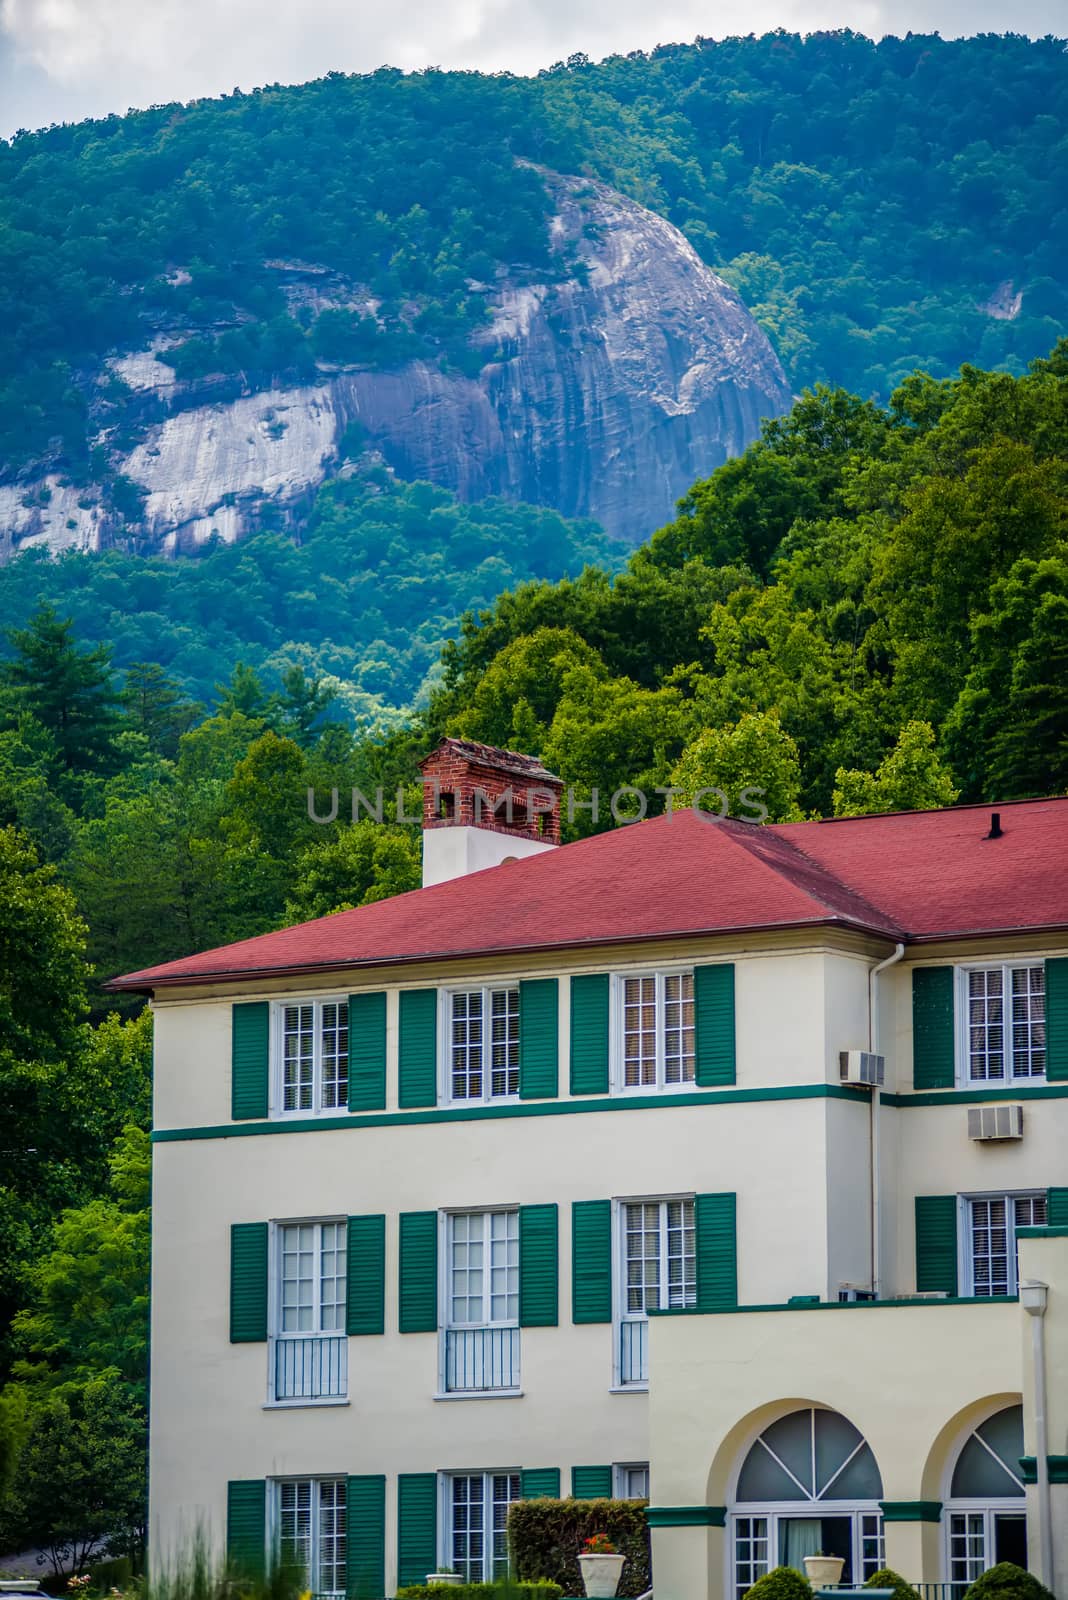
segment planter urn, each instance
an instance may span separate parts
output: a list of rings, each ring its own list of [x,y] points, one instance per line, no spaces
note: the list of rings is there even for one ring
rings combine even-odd
[[[464,1580],[462,1573],[452,1572],[436,1572],[427,1574],[426,1581],[428,1585],[451,1586],[460,1586]]]
[[[806,1574],[814,1588],[839,1585],[844,1565],[844,1558],[830,1556],[812,1555],[803,1558]]]
[[[589,1599],[609,1600],[616,1595],[625,1559],[621,1554],[591,1554],[581,1554],[578,1559],[582,1575],[585,1594]]]

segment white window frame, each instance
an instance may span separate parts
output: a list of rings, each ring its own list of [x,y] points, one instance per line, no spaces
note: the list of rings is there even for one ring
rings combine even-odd
[[[836,1502],[832,1500],[800,1500],[776,1502],[739,1503],[729,1512],[726,1558],[727,1600],[736,1600],[738,1589],[736,1554],[738,1521],[759,1518],[767,1519],[768,1527],[768,1571],[779,1565],[779,1529],[781,1521],[800,1518],[851,1518],[852,1562],[853,1586],[863,1585],[865,1579],[862,1569],[863,1529],[862,1518],[874,1515],[878,1520],[878,1534],[881,1554],[878,1559],[885,1567],[885,1523],[879,1500],[855,1500]]]
[[[453,1399],[493,1397],[513,1397],[523,1394],[519,1382],[512,1387],[459,1390],[447,1388],[447,1334],[458,1330],[513,1329],[517,1331],[515,1363],[518,1369],[521,1358],[518,1307],[519,1264],[517,1259],[517,1312],[514,1318],[494,1320],[490,1317],[479,1323],[453,1323],[452,1317],[451,1277],[453,1230],[456,1217],[464,1216],[480,1216],[484,1218],[483,1309],[492,1312],[489,1284],[489,1216],[505,1214],[519,1216],[520,1206],[516,1203],[451,1209],[439,1212],[438,1231],[438,1259],[439,1355],[436,1399]]]
[[[519,993],[519,981],[504,980],[490,983],[457,984],[439,990],[438,1056],[440,1064],[438,1103],[444,1106],[472,1106],[518,1102],[520,1098],[518,1080],[516,1091],[503,1094],[492,1094],[492,1045],[491,1030],[493,993],[504,991]],[[482,994],[483,1029],[482,1050],[482,1094],[478,1096],[454,1096],[452,1082],[452,1010],[454,996],[476,993]],[[517,1024],[517,1038],[521,1049],[521,1035]]]
[[[1044,957],[1004,961],[974,962],[955,968],[957,1070],[956,1075],[957,1086],[967,1088],[1007,1088],[1046,1083],[1046,1072],[1016,1076],[1013,1072],[1012,1052],[1011,975],[1015,969],[1044,966]],[[1004,1074],[1001,1078],[973,1077],[971,1068],[969,975],[977,971],[991,971],[996,969],[1002,970],[1003,1036],[1003,1054]]]
[[[311,1474],[287,1474],[269,1479],[268,1510],[268,1545],[271,1564],[277,1564],[281,1554],[281,1497],[283,1484],[311,1483],[310,1550],[310,1570],[306,1576],[312,1595],[318,1600],[321,1595],[328,1595],[344,1600],[345,1590],[319,1591],[313,1580],[319,1577],[320,1497],[322,1484],[340,1482],[343,1486],[348,1475],[344,1472]],[[346,1580],[350,1558],[348,1547],[346,1526]],[[345,1523],[344,1488],[342,1494],[342,1522]]]
[[[649,1499],[650,1469],[649,1462],[643,1462],[630,1462],[614,1463],[612,1467],[612,1490],[613,1498],[620,1499]],[[636,1471],[644,1471],[646,1478],[646,1491],[644,1495],[632,1496],[627,1493],[627,1474]]]
[[[481,1476],[483,1480],[483,1578],[471,1580],[493,1582],[492,1539],[492,1496],[491,1479],[501,1476],[519,1478],[519,1491],[516,1499],[522,1498],[522,1470],[514,1466],[507,1468],[485,1468],[453,1469],[440,1472],[438,1476],[439,1529],[438,1542],[438,1567],[453,1567],[457,1565],[453,1555],[452,1484],[455,1478]]]
[[[347,1092],[337,1106],[323,1106],[322,1047],[322,1009],[324,1005],[336,1005],[348,1009],[348,995],[327,995],[291,997],[271,1002],[270,1025],[270,1118],[283,1120],[341,1116],[347,1114],[348,1104]],[[313,1010],[313,1047],[312,1108],[285,1108],[284,1059],[285,1011],[290,1007],[312,1006]],[[351,1037],[346,1060],[346,1084],[351,1070]]]
[[[694,976],[693,965],[675,965],[612,973],[610,982],[611,1042],[610,1093],[633,1096],[671,1094],[692,1091],[696,1086],[696,1055],[694,1065],[695,1077],[675,1083],[666,1083],[665,1014],[665,980],[675,977]],[[656,1074],[653,1084],[626,1085],[625,1078],[625,985],[628,980],[655,979],[655,1030]],[[696,1050],[696,1027],[693,1038]]]
[[[659,1206],[661,1210],[659,1225],[660,1272],[659,1277],[662,1308],[666,1303],[667,1285],[667,1205],[679,1203],[695,1203],[695,1193],[691,1192],[663,1195],[626,1195],[612,1200],[613,1260],[612,1283],[613,1343],[612,1390],[623,1392],[646,1392],[649,1384],[633,1381],[623,1382],[621,1352],[622,1326],[623,1322],[648,1322],[648,1314],[631,1312],[626,1309],[626,1271],[627,1263],[626,1244],[625,1207],[638,1204]],[[696,1213],[694,1219],[694,1236],[696,1249]]]
[[[1008,1209],[1016,1200],[1046,1198],[1048,1192],[1040,1187],[1025,1189],[972,1192],[958,1196],[958,1279],[965,1297],[975,1298],[974,1259],[972,1244],[972,1204],[976,1201],[991,1201],[1004,1200]],[[1007,1288],[1005,1295],[983,1295],[983,1299],[1001,1300],[1014,1297],[1018,1292],[1018,1249],[1014,1248],[1008,1254]],[[1014,1218],[1012,1223],[1014,1235],[1016,1226]]]
[[[943,1507],[943,1566],[946,1584],[959,1584],[961,1593],[975,1579],[957,1580],[952,1577],[952,1517],[957,1516],[981,1516],[983,1520],[983,1534],[984,1546],[982,1571],[988,1571],[995,1563],[995,1518],[1000,1515],[1012,1515],[1023,1519],[1026,1527],[1027,1519],[1027,1504],[1025,1495],[1017,1498],[1009,1497],[985,1500],[960,1498],[945,1500]]]
[[[268,1348],[266,1408],[277,1409],[348,1405],[347,1359],[349,1338],[345,1326],[336,1330],[313,1329],[307,1332],[282,1332],[282,1307],[283,1229],[293,1226],[313,1226],[318,1230],[315,1245],[316,1270],[313,1280],[313,1303],[316,1321],[321,1321],[321,1286],[322,1226],[327,1225],[345,1226],[347,1243],[347,1216],[337,1215],[275,1219],[270,1222],[268,1233]],[[336,1339],[343,1341],[345,1380],[343,1394],[317,1397],[303,1396],[281,1399],[275,1397],[275,1365],[278,1342],[285,1339],[321,1340]],[[324,1479],[335,1475],[321,1474]]]

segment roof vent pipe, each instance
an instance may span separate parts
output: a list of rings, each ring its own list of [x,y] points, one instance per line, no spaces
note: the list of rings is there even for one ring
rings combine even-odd
[[[993,812],[991,815],[991,823],[989,832],[985,837],[989,839],[997,839],[1003,836],[1001,825],[1001,817],[999,812]]]

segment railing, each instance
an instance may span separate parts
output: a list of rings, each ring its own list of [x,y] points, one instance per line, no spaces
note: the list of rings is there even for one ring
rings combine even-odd
[[[623,1321],[620,1325],[620,1384],[646,1384],[648,1380],[648,1324],[646,1320]]]
[[[919,1594],[922,1600],[961,1600],[969,1584],[962,1582],[958,1583],[944,1582],[918,1582],[910,1584]]]
[[[346,1335],[322,1335],[305,1337],[280,1337],[275,1339],[272,1364],[273,1378],[273,1396],[275,1400],[341,1398],[347,1395],[347,1364],[348,1342]]]
[[[445,1358],[444,1365],[445,1389],[449,1392],[465,1392],[518,1389],[520,1379],[520,1329],[512,1327],[446,1329],[445,1334]]]

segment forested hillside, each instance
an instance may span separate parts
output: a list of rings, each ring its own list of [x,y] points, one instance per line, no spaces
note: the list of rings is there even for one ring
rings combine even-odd
[[[19,136],[0,149],[0,459],[9,467],[45,455],[81,479],[98,469],[93,440],[110,419],[109,395],[84,381],[111,348],[140,346],[157,325],[190,329],[176,359],[182,373],[227,372],[256,381],[307,376],[317,358],[394,365],[418,353],[463,370],[498,269],[551,277],[568,265],[548,254],[548,200],[537,173],[516,158],[599,177],[673,219],[711,265],[737,286],[771,337],[797,390],[819,379],[883,398],[916,365],[946,376],[964,359],[1018,371],[1063,333],[1068,313],[1068,202],[1061,179],[1068,156],[1068,60],[1061,41],[990,35],[950,42],[920,35],[874,43],[854,34],[774,34],[618,56],[596,65],[577,57],[533,79],[431,71],[406,77],[394,70],[177,106]],[[275,270],[280,261],[319,263],[365,287],[364,309],[289,312]]]
[[[521,584],[465,623],[427,708],[390,732],[358,732],[337,714],[336,688],[293,665],[271,689],[246,665],[199,706],[151,660],[116,673],[108,655],[46,605],[10,634],[0,678],[0,1096],[12,1150],[0,1196],[0,1540],[54,1549],[59,1565],[81,1562],[89,1537],[107,1531],[117,1549],[137,1552],[143,1536],[144,1392],[147,1355],[149,1017],[107,1016],[100,978],[417,886],[419,828],[396,823],[397,789],[418,816],[417,760],[447,731],[535,752],[579,790],[719,786],[736,805],[742,787],[759,787],[772,819],[884,810],[1065,791],[1068,786],[1068,340],[1018,378],[968,367],[953,381],[913,375],[885,406],[819,387],[745,453],[694,487],[679,514],[614,577],[594,565],[575,578]],[[348,792],[387,790],[386,822],[309,819],[306,790]],[[402,518],[431,491],[379,487],[387,508]],[[444,500],[431,513],[477,544],[477,529]],[[285,571],[286,546],[266,544],[249,572]],[[612,825],[606,803],[569,829]],[[102,563],[114,590],[137,572]],[[318,587],[340,606],[333,570]],[[265,594],[234,590],[253,612]],[[95,604],[117,604],[102,579]],[[217,567],[234,584],[246,569]]]

